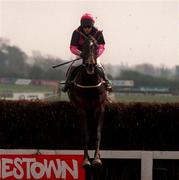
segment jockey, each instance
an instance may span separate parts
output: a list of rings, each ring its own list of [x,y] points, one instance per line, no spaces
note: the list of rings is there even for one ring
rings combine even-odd
[[[100,31],[95,27],[94,26],[95,21],[91,14],[86,13],[81,17],[80,26],[75,30],[74,31],[71,38],[70,49],[71,52],[77,56],[82,57],[82,47],[85,39],[85,35],[87,37],[91,37],[97,42],[98,46],[98,53],[97,57],[99,57],[104,51],[105,47],[105,43],[102,31]],[[68,74],[65,86],[63,87],[62,91],[65,92],[69,89],[70,83],[74,78],[78,71],[77,70],[80,64],[82,64],[82,60],[78,60],[73,63],[69,73]],[[97,58],[98,67],[100,71],[105,82],[105,86],[107,91],[111,91],[112,89],[112,88],[108,79],[106,75],[105,74],[103,66],[99,63],[99,58]]]

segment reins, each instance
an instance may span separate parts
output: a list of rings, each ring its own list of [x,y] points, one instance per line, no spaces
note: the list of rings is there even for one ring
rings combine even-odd
[[[92,36],[91,34],[89,37],[87,36],[83,33],[77,29],[75,30],[80,34],[86,39],[91,38],[95,45],[97,46],[98,45],[97,41],[101,35],[96,38],[95,36],[100,32],[102,31],[96,31],[94,35]]]

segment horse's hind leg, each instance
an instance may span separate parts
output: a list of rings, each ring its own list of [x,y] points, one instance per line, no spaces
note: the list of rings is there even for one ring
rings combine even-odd
[[[86,167],[91,165],[89,160],[88,147],[89,136],[88,135],[88,130],[87,121],[86,112],[82,110],[80,110],[79,114],[80,118],[81,132],[83,144],[84,154],[84,160],[82,164],[83,167]]]
[[[103,124],[104,114],[104,108],[102,107],[98,109],[97,108],[95,115],[95,119],[97,123],[96,136],[96,147],[94,157],[94,159],[92,163],[94,165],[101,166],[102,164],[101,160],[100,159],[100,150],[101,134]]]

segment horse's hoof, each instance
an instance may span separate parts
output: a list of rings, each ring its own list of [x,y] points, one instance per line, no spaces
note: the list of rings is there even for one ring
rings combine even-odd
[[[91,166],[91,164],[89,160],[87,159],[85,159],[82,164],[83,169],[84,168],[88,168],[87,167]]]
[[[102,166],[102,162],[99,158],[95,158],[92,163],[93,166],[97,167],[101,167]]]

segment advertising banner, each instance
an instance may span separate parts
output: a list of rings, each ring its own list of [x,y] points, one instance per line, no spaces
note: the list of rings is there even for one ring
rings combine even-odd
[[[36,92],[32,93],[34,92],[30,92],[24,93],[26,92],[22,92],[18,93],[13,93],[13,98],[11,99],[16,100],[35,100],[44,99],[45,97],[45,93],[41,93],[40,91],[40,93]]]
[[[85,178],[84,170],[81,165],[83,161],[83,155],[40,155],[42,154],[36,155],[26,155],[21,154],[17,155],[9,154],[2,154],[4,155],[0,155],[0,179],[5,179],[9,180],[18,179],[41,179],[45,180],[47,179],[72,180],[84,180]]]
[[[113,80],[112,82],[113,86],[127,87],[133,87],[134,85],[134,81],[132,80]]]
[[[31,79],[17,79],[15,83],[15,84],[20,85],[29,85],[31,83]]]

